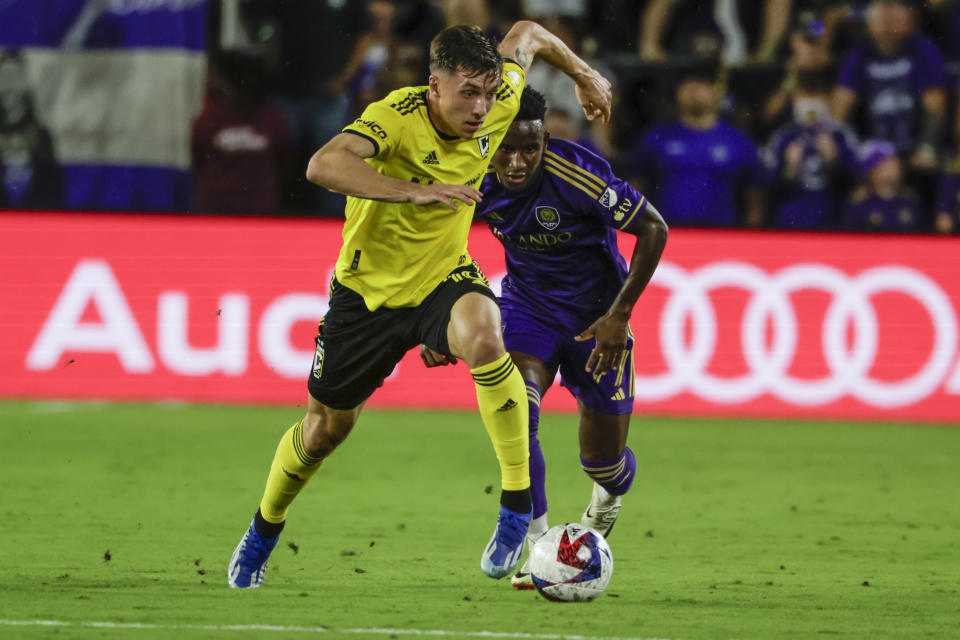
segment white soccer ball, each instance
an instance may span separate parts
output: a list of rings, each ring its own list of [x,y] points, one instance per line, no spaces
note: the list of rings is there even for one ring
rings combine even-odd
[[[591,601],[601,594],[609,583],[613,570],[613,559],[611,550],[603,536],[593,528],[575,523],[567,523],[552,527],[532,548],[529,559],[530,572],[534,584],[539,593],[549,600],[571,602]]]

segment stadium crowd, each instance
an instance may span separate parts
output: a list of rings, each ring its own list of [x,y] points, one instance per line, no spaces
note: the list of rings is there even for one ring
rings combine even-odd
[[[303,174],[309,156],[356,117],[362,106],[394,89],[423,81],[428,40],[446,24],[480,24],[494,37],[519,18],[539,21],[614,82],[615,112],[609,126],[587,121],[573,98],[571,80],[540,63],[531,68],[527,82],[547,96],[547,127],[555,136],[573,139],[608,157],[615,168],[658,203],[670,226],[746,226],[779,228],[908,231],[954,234],[960,231],[960,0],[364,0],[209,0],[205,6],[209,68],[205,98],[190,135],[193,195],[189,211],[339,215],[342,197],[307,184]],[[30,207],[39,175],[50,176],[52,195],[63,191],[43,128],[32,109],[17,55],[0,56],[0,207]],[[42,158],[35,175],[28,170],[32,155]]]

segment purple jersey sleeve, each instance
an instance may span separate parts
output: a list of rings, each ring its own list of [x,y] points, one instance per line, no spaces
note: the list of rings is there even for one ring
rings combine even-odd
[[[603,158],[582,146],[559,139],[545,153],[545,164],[558,179],[568,182],[574,189],[570,190],[570,196],[581,202],[579,207],[585,214],[598,216],[609,226],[631,233],[636,233],[638,224],[647,205],[647,199],[626,181],[615,175],[609,163]]]

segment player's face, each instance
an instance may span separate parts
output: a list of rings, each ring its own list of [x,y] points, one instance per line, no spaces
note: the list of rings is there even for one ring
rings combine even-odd
[[[431,116],[435,116],[434,123],[441,132],[463,138],[473,138],[481,128],[486,117],[496,100],[496,93],[500,84],[500,75],[493,71],[483,75],[474,75],[460,71],[452,73],[441,71],[430,75],[429,85]]]
[[[501,182],[507,189],[517,191],[527,188],[536,177],[539,170],[547,140],[550,135],[545,131],[542,120],[515,121],[509,129],[491,162]]]

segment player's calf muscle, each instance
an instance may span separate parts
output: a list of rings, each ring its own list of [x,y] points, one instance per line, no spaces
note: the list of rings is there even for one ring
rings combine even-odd
[[[306,452],[313,457],[324,458],[330,455],[336,447],[347,438],[355,423],[360,409],[349,411],[340,411],[330,410],[322,413],[314,412],[308,412],[304,419],[303,426],[303,445]]]

